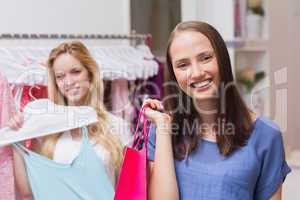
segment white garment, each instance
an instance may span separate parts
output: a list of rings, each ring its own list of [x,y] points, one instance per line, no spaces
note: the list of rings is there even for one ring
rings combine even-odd
[[[57,105],[48,99],[40,99],[29,103],[25,106],[24,111],[24,124],[19,130],[15,131],[7,127],[0,130],[0,147],[6,145],[17,142],[22,141],[29,139],[36,138],[69,130],[89,125],[98,121],[96,111],[92,107],[86,106],[67,106]]]
[[[29,58],[34,58],[31,56],[26,56],[26,51],[28,54],[29,48],[21,48],[17,47],[13,48],[8,48],[0,47],[0,71],[4,73],[7,78],[9,83],[24,85],[34,85],[36,84],[47,85],[47,71],[46,67],[42,66],[39,61],[34,61]],[[43,59],[38,60],[43,62]]]
[[[70,131],[66,131],[65,133],[61,135],[56,144],[54,152],[53,161],[64,164],[71,164],[78,155],[80,151],[81,143],[81,139],[73,139]],[[111,114],[109,114],[109,119],[111,127],[114,133],[119,133],[119,137],[123,145],[128,145],[131,141],[131,136],[129,128],[129,124],[122,119]],[[89,139],[91,144],[93,145],[94,150],[100,159],[101,159],[105,166],[106,171],[113,185],[115,185],[115,172],[113,166],[109,165],[110,161],[110,157],[109,153],[103,146],[99,144],[94,144],[96,143],[94,139]]]
[[[154,56],[148,46],[144,45],[140,45],[135,48],[129,45],[122,44],[120,45],[94,46],[89,48],[91,53],[101,68],[100,71],[102,75],[103,79],[111,80],[118,79],[136,80],[137,79],[146,79],[155,75],[158,73],[159,67],[157,62],[153,60]],[[22,46],[12,47],[0,47],[0,70],[5,74],[8,79],[9,83],[19,84],[34,85],[34,84],[47,85],[47,71],[43,64],[47,58],[53,46],[45,47],[36,47],[27,45],[26,47]]]

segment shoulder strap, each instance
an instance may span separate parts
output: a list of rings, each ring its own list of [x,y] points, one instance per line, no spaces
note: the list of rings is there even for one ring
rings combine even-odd
[[[89,135],[88,128],[85,126],[81,128],[82,137],[88,140],[89,139]]]
[[[30,152],[30,150],[25,147],[25,146],[18,142],[19,143],[15,143],[11,145],[23,156],[28,156],[28,155]]]

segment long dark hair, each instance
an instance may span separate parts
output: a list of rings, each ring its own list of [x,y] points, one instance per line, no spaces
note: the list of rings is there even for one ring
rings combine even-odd
[[[168,42],[166,58],[167,62],[166,77],[167,85],[164,92],[166,96],[173,97],[177,96],[179,98],[169,98],[164,101],[166,110],[170,112],[172,117],[172,123],[177,125],[177,128],[172,129],[173,137],[172,135],[173,149],[175,158],[180,160],[194,152],[199,144],[199,135],[197,129],[191,131],[190,128],[194,126],[195,119],[199,120],[201,125],[201,119],[194,105],[191,97],[190,97],[180,90],[173,70],[172,61],[170,53],[170,47],[174,39],[178,33],[186,31],[192,31],[201,33],[207,37],[212,44],[219,68],[220,83],[219,90],[218,107],[217,120],[221,126],[217,126],[217,143],[221,154],[227,156],[240,147],[245,145],[251,132],[253,125],[250,112],[241,97],[234,83],[233,75],[228,51],[224,41],[216,29],[207,23],[196,21],[190,21],[188,22],[183,22],[177,25],[171,34]],[[226,128],[227,127],[234,127],[234,130]]]

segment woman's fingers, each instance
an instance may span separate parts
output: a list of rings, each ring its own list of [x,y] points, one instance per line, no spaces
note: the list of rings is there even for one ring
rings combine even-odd
[[[164,109],[162,104],[159,100],[153,99],[148,99],[144,101],[143,106],[147,104],[149,105],[151,109],[161,111],[165,110]]]
[[[8,122],[7,126],[8,124],[8,127],[14,130],[17,130],[18,129],[18,125],[16,121],[13,119],[12,119]]]
[[[159,105],[158,101],[157,101],[153,99],[148,99],[144,101],[143,106],[147,105],[149,106],[145,108],[145,114],[152,122],[155,117],[157,111],[155,110],[158,110],[159,106]]]
[[[16,120],[18,128],[21,128],[23,124],[23,114],[22,113],[18,113],[16,116],[15,120]]]
[[[146,107],[145,111],[145,115],[149,118],[149,120],[155,123],[169,122],[170,116],[164,112],[164,108],[162,104],[159,100],[151,99],[147,99],[144,103],[143,105],[149,105],[149,107]]]
[[[14,130],[17,130],[23,126],[23,124],[24,120],[23,115],[22,113],[19,113],[17,114],[13,117],[12,117],[8,123],[8,127]]]

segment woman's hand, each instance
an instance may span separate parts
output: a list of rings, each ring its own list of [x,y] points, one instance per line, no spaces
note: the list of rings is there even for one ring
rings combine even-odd
[[[171,124],[172,120],[170,115],[164,112],[163,104],[160,101],[152,99],[148,99],[143,103],[148,105],[145,109],[145,114],[148,119],[156,125],[155,134],[156,134],[155,147],[155,158],[153,162],[150,162],[150,172],[149,199],[170,199],[175,200],[179,199],[179,195],[177,183],[175,170],[173,153],[172,146],[172,135]]]
[[[143,105],[149,105],[149,107],[146,107],[145,110],[145,114],[148,119],[157,126],[160,127],[171,124],[171,119],[170,115],[164,112],[164,108],[162,104],[159,100],[152,99],[148,99],[144,101]]]
[[[7,125],[10,128],[14,130],[16,130],[20,129],[23,125],[24,121],[24,117],[22,113],[17,113],[19,114],[14,115],[9,121]]]

